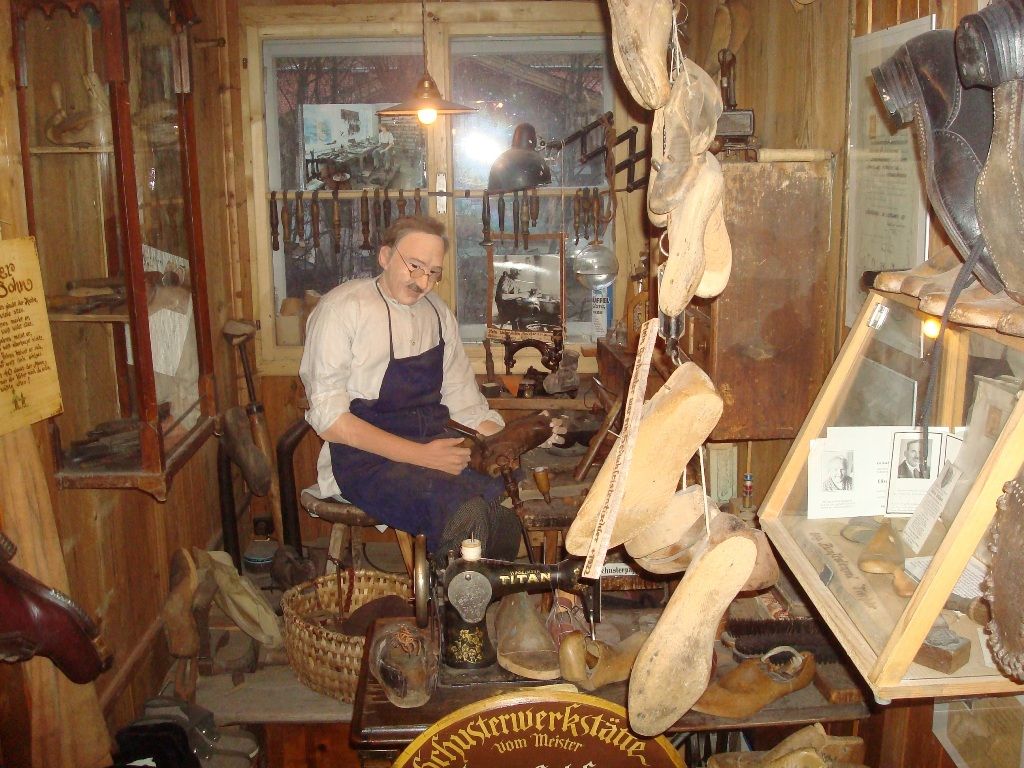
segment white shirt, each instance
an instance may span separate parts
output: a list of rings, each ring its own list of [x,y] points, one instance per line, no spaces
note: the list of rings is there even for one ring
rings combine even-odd
[[[299,371],[309,403],[306,419],[318,434],[326,430],[343,414],[349,412],[352,399],[377,400],[390,357],[388,314],[389,308],[395,359],[410,357],[427,351],[438,344],[438,314],[445,340],[441,402],[448,407],[452,419],[474,428],[487,419],[504,426],[501,416],[489,407],[479,388],[459,335],[457,320],[445,303],[430,293],[412,305],[403,305],[389,297],[382,300],[374,278],[349,281],[333,289],[322,297],[307,321],[305,345]],[[318,481],[321,495],[325,498],[339,493],[331,464],[329,445],[325,442],[318,458]]]

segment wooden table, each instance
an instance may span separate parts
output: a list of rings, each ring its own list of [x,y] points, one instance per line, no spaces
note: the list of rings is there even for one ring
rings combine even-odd
[[[436,721],[462,707],[495,695],[544,684],[521,679],[511,682],[492,682],[458,686],[452,685],[439,685],[425,706],[406,710],[392,705],[380,685],[367,671],[365,657],[353,707],[350,742],[359,755],[364,768],[383,768],[390,765],[406,746]],[[744,721],[715,717],[691,711],[682,716],[667,732],[672,733],[715,731],[733,731],[767,727],[798,726],[818,722],[827,723],[866,719],[870,713],[864,702],[853,704],[829,704],[812,684],[775,702]],[[627,683],[623,682],[604,687],[593,694],[625,707]],[[385,619],[371,629],[365,648],[371,648],[374,633],[386,623]]]

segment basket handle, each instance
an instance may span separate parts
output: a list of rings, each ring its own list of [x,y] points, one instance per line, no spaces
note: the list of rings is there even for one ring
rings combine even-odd
[[[350,564],[346,570],[348,577],[348,587],[345,594],[343,609],[341,614],[344,618],[349,616],[354,589],[355,571],[354,567]],[[341,569],[339,568],[337,572],[339,576],[338,593],[340,598],[341,592],[341,586],[340,579]]]

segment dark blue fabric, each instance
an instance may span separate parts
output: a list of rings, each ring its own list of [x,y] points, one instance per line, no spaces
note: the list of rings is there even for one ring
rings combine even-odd
[[[338,443],[330,443],[333,473],[344,497],[379,521],[413,534],[426,533],[428,549],[433,552],[439,544],[445,521],[464,501],[480,495],[488,502],[498,499],[504,492],[503,481],[466,469],[458,476],[408,464],[394,462],[375,454]],[[396,360],[392,340],[389,361],[377,400],[357,399],[350,403],[350,412],[378,428],[407,439],[423,443],[442,437],[459,435],[445,431],[450,411],[441,401],[443,374],[444,342],[440,317],[438,313],[439,345],[418,355]],[[388,306],[389,336],[391,329],[390,309]],[[425,297],[435,312],[437,308]]]

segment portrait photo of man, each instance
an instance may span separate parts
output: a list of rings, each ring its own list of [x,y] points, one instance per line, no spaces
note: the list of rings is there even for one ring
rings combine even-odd
[[[902,450],[902,459],[897,468],[897,477],[903,479],[921,479],[929,477],[927,465],[922,459],[923,440],[909,440],[904,443]]]
[[[852,490],[853,480],[851,469],[851,461],[849,455],[835,454],[827,454],[824,458],[824,469],[822,485],[822,490],[827,492],[844,491]]]

